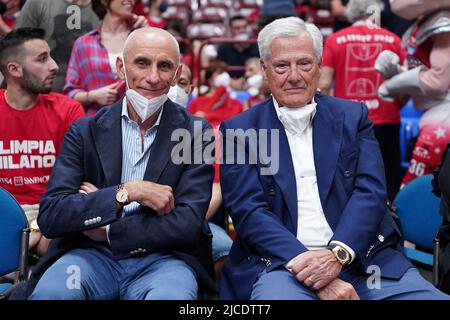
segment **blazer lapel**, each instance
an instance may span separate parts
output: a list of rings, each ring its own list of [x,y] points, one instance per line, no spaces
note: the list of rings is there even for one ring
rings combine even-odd
[[[171,141],[172,132],[176,129],[181,128],[186,126],[187,122],[185,122],[180,110],[176,107],[174,103],[169,100],[167,100],[162,111],[161,119],[158,127],[156,136],[151,148],[150,158],[149,159],[144,176],[144,180],[148,180],[154,182],[158,181],[162,172],[170,159],[173,148],[180,141]]]
[[[103,172],[108,186],[120,184],[121,180],[122,160],[122,143],[121,116],[122,104],[123,98],[110,107],[104,113],[97,121],[92,124],[91,130],[96,148],[99,156]]]
[[[267,129],[268,135],[267,143],[268,143],[267,149],[272,158],[272,161],[278,161],[278,167],[276,172],[272,172],[275,180],[282,192],[288,208],[294,230],[294,234],[296,234],[298,214],[297,201],[297,190],[295,174],[291,153],[287,137],[283,125],[278,119],[272,99],[267,104],[265,108],[266,115],[263,118],[262,128]],[[279,154],[277,155],[272,154],[272,144],[271,142],[272,130],[278,130],[279,140],[274,142],[279,144]]]
[[[343,117],[342,113],[332,112],[332,109],[327,107],[326,103],[323,102],[320,94],[315,97],[317,104],[317,111],[313,121],[313,141],[314,159],[318,186],[321,203],[325,213],[325,207],[327,198],[335,173],[341,144],[342,136]]]

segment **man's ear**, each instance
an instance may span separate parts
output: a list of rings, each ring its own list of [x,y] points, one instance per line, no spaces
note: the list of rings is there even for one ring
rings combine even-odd
[[[266,69],[267,68],[263,60],[264,59],[260,59],[260,63],[262,75],[264,80],[267,80]]]
[[[117,72],[119,76],[120,79],[125,79],[124,68],[123,56],[118,56],[116,60],[116,66]]]
[[[175,75],[171,83],[171,86],[175,86],[178,82],[181,76],[181,72],[182,72],[183,65],[180,63],[177,70]]]
[[[15,62],[9,62],[6,67],[8,74],[13,77],[18,78],[22,77],[23,75],[23,67],[19,64]]]

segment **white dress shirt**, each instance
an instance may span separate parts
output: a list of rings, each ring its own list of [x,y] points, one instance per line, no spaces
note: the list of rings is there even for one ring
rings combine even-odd
[[[320,200],[319,194],[314,160],[313,143],[313,134],[312,121],[316,112],[316,104],[313,97],[312,102],[300,108],[296,108],[280,107],[276,100],[273,99],[274,104],[277,115],[284,127],[290,148],[296,180],[297,192],[298,215],[297,224],[297,237],[307,249],[312,250],[325,249],[333,235],[333,232],[325,217]],[[355,256],[354,252],[351,248],[339,241],[332,242],[343,246],[351,254],[352,260]]]

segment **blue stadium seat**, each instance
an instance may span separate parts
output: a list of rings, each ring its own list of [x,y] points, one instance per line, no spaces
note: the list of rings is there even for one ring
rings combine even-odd
[[[19,271],[19,282],[26,280],[27,275],[28,253],[28,249],[29,229],[27,219],[21,207],[12,195],[2,188],[0,188],[0,277],[12,272]],[[8,297],[14,287],[12,283],[0,283],[0,300]]]
[[[411,242],[431,252],[433,248],[433,241],[442,222],[442,218],[439,213],[440,199],[433,194],[431,185],[432,175],[427,175],[417,178],[408,183],[397,195],[393,202],[395,211],[398,216],[404,240]],[[433,266],[433,254],[418,249],[408,248],[404,247],[404,253],[410,260],[419,262],[425,265]]]

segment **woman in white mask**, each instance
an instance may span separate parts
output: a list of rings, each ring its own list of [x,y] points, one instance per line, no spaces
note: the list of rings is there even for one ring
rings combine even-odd
[[[209,88],[205,95],[200,96],[193,100],[189,107],[189,111],[195,115],[205,118],[214,127],[219,125],[223,121],[241,112],[243,107],[240,101],[230,97],[227,89],[230,83],[230,77],[227,72],[227,65],[223,62],[217,61],[210,64],[206,70],[205,75],[205,82]]]

